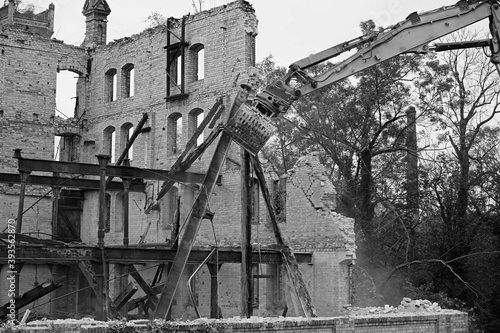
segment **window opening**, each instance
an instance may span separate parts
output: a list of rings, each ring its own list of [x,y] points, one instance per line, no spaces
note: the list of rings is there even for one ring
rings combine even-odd
[[[203,121],[204,117],[204,113],[203,112],[199,114],[196,117],[196,128],[198,128],[199,124]],[[204,134],[202,131],[199,136],[197,140],[197,146],[201,145],[203,143],[204,139]]]
[[[103,154],[109,155],[111,157],[109,162],[114,163],[115,161],[115,144],[116,140],[115,133],[115,129],[113,126],[109,126],[104,130],[103,141],[103,146],[102,150]]]
[[[204,47],[202,44],[197,44],[193,49],[194,54],[193,56],[194,78],[195,81],[204,79],[205,70],[204,65],[205,52]]]
[[[175,113],[170,115],[168,119],[167,134],[167,152],[168,156],[174,155],[179,153],[182,146],[182,115],[179,113]]]
[[[133,64],[127,64],[122,68],[123,86],[123,96],[126,98],[134,96],[135,92],[135,68]]]
[[[175,134],[175,154],[180,153],[180,149],[182,145],[182,117],[181,117],[176,120],[176,124],[175,129],[176,127]]]
[[[126,123],[121,126],[120,133],[120,149],[119,153],[121,154],[125,149],[129,139],[132,136],[134,129],[133,125],[130,123]],[[133,160],[133,151],[134,145],[132,145],[129,149],[126,157],[131,161]]]
[[[114,130],[113,133],[111,135],[111,150],[110,157],[111,155],[110,161],[111,163],[115,163],[116,159],[116,133]]]
[[[129,149],[128,153],[128,157],[131,162],[134,158],[134,149],[133,151],[134,145],[132,145]],[[130,127],[128,131],[127,141],[128,143],[128,141],[132,135],[134,131],[133,125],[132,127]]]
[[[198,108],[197,108],[190,111],[188,121],[188,138],[192,138],[204,118],[204,114],[202,109]],[[196,142],[196,146],[199,146],[204,140],[203,131],[198,137]]]
[[[175,70],[176,68],[175,82],[177,86],[182,86],[183,84],[183,72],[182,63],[181,65],[182,60],[180,56],[178,56],[175,61]]]
[[[167,57],[166,76],[167,74],[166,95],[166,101],[174,100],[184,98],[188,96],[185,92],[185,50],[188,44],[185,40],[185,22],[186,18],[185,15],[182,19],[181,30],[181,35],[179,36],[172,32],[175,29],[172,25],[172,21],[170,18],[167,22],[167,45],[165,46]]]
[[[56,106],[54,115],[55,117],[55,122],[57,125],[57,120],[65,120],[76,116],[77,101],[76,96],[76,88],[78,79],[78,75],[76,73],[64,70],[57,73],[56,88]],[[54,160],[59,161],[61,157],[61,149],[65,146],[61,136],[54,135]]]
[[[111,69],[106,72],[105,79],[105,85],[106,101],[109,102],[115,101],[117,98],[117,73],[116,69]]]

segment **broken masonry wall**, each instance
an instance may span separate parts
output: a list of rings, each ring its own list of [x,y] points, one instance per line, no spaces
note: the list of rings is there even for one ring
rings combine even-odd
[[[32,33],[1,27],[0,34],[0,96],[0,128],[3,138],[0,153],[0,171],[5,172],[17,172],[17,161],[12,158],[14,148],[22,149],[22,155],[26,158],[52,159],[54,152],[54,131],[53,127],[56,105],[56,83],[58,71],[69,69],[76,72],[83,70],[81,63],[86,64],[86,56],[83,49],[66,45],[58,41],[49,39]]]
[[[286,193],[287,202],[286,207],[287,219],[282,228],[289,240],[290,244],[295,250],[322,249],[346,251],[346,258],[353,258],[355,247],[355,237],[353,225],[354,221],[335,212],[337,195],[332,182],[328,177],[325,169],[320,163],[316,153],[300,158],[293,169],[289,171],[286,177],[287,186]]]
[[[336,191],[331,181],[327,178],[325,170],[315,155],[302,157],[284,179],[286,183],[286,219],[278,223],[283,235],[295,252],[313,252],[313,265],[299,265],[318,314],[324,316],[338,315],[345,304],[350,303],[350,267],[355,257],[355,248],[354,221],[336,213]],[[237,247],[241,245],[240,203],[241,193],[241,176],[239,164],[228,160],[223,173],[222,185],[215,188],[210,203],[211,210],[215,212],[213,222],[218,244],[222,246]],[[291,291],[286,289],[287,274],[282,267],[260,264],[255,267],[255,274],[266,276],[273,276],[273,279],[254,279],[258,293],[259,302],[254,309],[254,315],[271,316],[281,315],[284,308],[284,294]],[[264,200],[259,192],[259,208],[258,215],[252,225],[252,244],[255,251],[276,244]],[[214,244],[214,239],[211,222],[204,220],[201,225],[196,245],[209,246]],[[236,296],[240,293],[238,279],[223,280],[223,290]],[[265,168],[267,184],[272,196],[276,188],[274,182],[278,179],[269,168]],[[222,265],[235,276],[239,276],[241,270],[239,265],[230,266]],[[301,315],[295,313],[289,303],[289,315]],[[240,304],[234,304],[236,313]],[[199,291],[202,296],[207,289]],[[222,309],[232,313],[230,309]]]
[[[240,89],[239,85],[248,81],[248,67],[254,63],[254,40],[257,20],[250,5],[242,0],[186,17],[185,30],[185,39],[189,44],[186,48],[186,65],[185,86],[186,98],[165,102],[167,80],[165,71],[166,59],[167,30],[165,26],[159,26],[96,48],[92,53],[92,70],[89,80],[85,117],[88,121],[88,131],[83,132],[80,148],[82,158],[86,163],[95,158],[95,153],[109,153],[110,148],[104,137],[111,130],[115,131],[114,147],[116,157],[121,153],[126,141],[123,129],[137,124],[144,112],[150,115],[146,125],[151,127],[151,132],[140,135],[134,143],[131,166],[166,169],[175,161],[194,132],[197,112],[207,113],[218,98],[222,98],[227,111],[221,117],[226,117],[235,94]],[[139,239],[132,234],[140,235],[151,220],[147,242],[163,242],[171,237],[171,222],[175,207],[170,203],[175,199],[168,195],[160,202],[159,208],[144,215],[145,200],[153,200],[161,187],[162,181],[149,181],[147,194],[131,194],[130,207],[130,221],[131,244]],[[88,233],[85,242],[96,243],[98,207],[98,194],[88,192],[85,203],[84,214],[88,225],[83,227]],[[181,196],[181,223],[185,220],[196,198],[198,184],[176,184],[177,195]],[[113,220],[119,221],[120,208],[116,207],[118,194],[108,191],[111,196],[111,214],[118,212],[117,216],[111,218],[111,232],[106,234],[106,244],[120,244],[122,237],[121,227],[113,229]],[[216,146],[216,141],[188,171],[205,173],[209,161]],[[195,52],[201,45],[204,49],[204,78],[197,80],[195,76]],[[116,100],[109,101],[106,75],[117,71]],[[127,81],[123,71],[134,66],[135,77],[133,97],[126,94]],[[233,160],[239,160],[239,147],[234,143],[230,153]],[[173,23],[173,34],[180,36],[180,21]],[[175,131],[175,120],[181,116],[182,130]],[[179,144],[176,150],[172,149],[176,140]],[[211,130],[205,129],[204,137],[208,135]],[[173,35],[171,43],[178,42]]]
[[[193,120],[193,114],[201,110],[207,112],[212,106],[217,98],[223,98],[227,109],[231,105],[233,94],[238,91],[240,83],[245,83],[246,68],[252,64],[253,45],[249,39],[254,39],[246,32],[249,19],[255,21],[255,16],[244,1],[236,1],[186,18],[186,41],[190,44],[186,48],[186,59],[185,92],[190,95],[186,98],[165,103],[167,78],[165,73],[166,61],[167,27],[161,26],[146,30],[140,34],[118,40],[95,49],[92,56],[92,72],[90,80],[88,107],[86,117],[89,121],[89,131],[83,135],[83,140],[95,141],[99,152],[107,153],[102,140],[104,129],[112,125],[117,132],[126,121],[135,125],[145,111],[151,116],[147,125],[152,127],[152,132],[139,136],[147,143],[134,145],[134,150],[138,155],[135,167],[167,168],[173,163],[187,141],[192,135],[195,129],[190,124]],[[204,79],[196,80],[194,70],[194,48],[198,47],[202,44],[205,51],[205,68]],[[126,84],[123,74],[123,68],[133,64],[135,71],[134,96],[128,96],[123,92]],[[175,152],[171,149],[173,141],[171,124],[178,116],[182,116],[182,133],[179,146]],[[117,70],[117,93],[116,100],[110,101],[107,94],[106,74]],[[211,153],[207,152],[204,157],[205,162],[199,167],[194,166],[194,170],[205,170],[206,162]],[[180,37],[181,32],[178,21],[172,33]],[[177,38],[173,37],[171,43],[177,42]],[[122,147],[117,141],[115,147]],[[121,149],[116,149],[117,156]]]
[[[354,220],[335,213],[336,205],[336,191],[324,168],[320,163],[316,153],[300,158],[294,167],[286,176],[286,222],[280,224],[281,230],[295,252],[306,251],[313,251],[313,264],[308,266],[302,264],[300,268],[311,295],[313,303],[319,316],[327,316],[338,315],[345,304],[350,303],[350,266],[355,258],[355,245]]]
[[[82,162],[96,163],[95,155],[101,153],[109,154],[110,148],[105,135],[114,129],[115,157],[119,156],[127,140],[123,130],[136,125],[144,112],[150,116],[145,126],[151,126],[151,132],[140,134],[133,146],[131,166],[146,168],[168,169],[177,158],[196,129],[196,115],[201,112],[207,113],[218,98],[222,98],[226,110],[220,119],[226,119],[234,97],[240,88],[240,84],[248,82],[249,69],[255,62],[255,40],[257,20],[250,5],[244,1],[237,1],[232,3],[186,17],[185,30],[187,43],[185,65],[185,90],[187,97],[166,102],[166,58],[167,30],[165,26],[148,29],[139,34],[112,42],[91,50],[91,71],[85,102],[85,118],[88,122],[88,129],[83,131],[78,150]],[[180,196],[180,223],[184,222],[198,193],[199,184],[176,184],[174,189],[162,199],[149,214],[144,214],[144,206],[154,200],[163,181],[148,181],[147,193],[130,193],[130,215],[129,244],[137,244],[140,236],[150,224],[145,243],[172,242],[172,220],[177,208],[175,199]],[[230,231],[224,228],[228,226],[234,227],[238,239],[240,234],[240,201],[234,201],[233,190],[239,197],[240,171],[238,166],[240,147],[233,142],[229,157],[222,172],[222,186],[217,186],[210,205],[218,220],[214,222],[222,228],[216,231],[222,238]],[[239,314],[239,283],[234,278],[235,271],[239,275],[240,265],[228,264],[221,268],[220,286],[225,291],[220,300],[223,316]],[[89,244],[97,244],[98,209],[98,191],[86,191],[82,220],[82,241]],[[110,231],[105,234],[105,245],[122,244],[123,232],[121,221],[123,216],[120,200],[121,191],[107,191],[110,198]],[[194,269],[189,264],[176,295],[172,312],[174,318],[194,318],[194,310],[186,292],[187,274]],[[199,298],[199,306],[209,312],[210,276],[205,281],[203,272],[196,277],[195,290]],[[188,171],[205,173],[216,146],[217,140]],[[208,242],[197,242],[196,246],[215,245],[210,221],[204,221],[198,237]],[[195,53],[202,45],[204,50],[204,79],[196,79]],[[127,95],[127,81],[125,71],[133,65],[135,75],[133,96]],[[109,77],[106,73],[116,73],[116,100],[109,100]],[[148,282],[152,281],[156,270],[151,268],[141,273]],[[173,24],[173,34],[180,36],[180,19]],[[115,297],[119,288],[113,285],[111,296]],[[182,130],[176,130],[176,119],[180,119]],[[207,137],[211,130],[206,128],[203,136]],[[171,43],[178,42],[173,35]]]
[[[126,323],[114,321],[110,322],[100,322],[89,319],[69,321],[36,321],[28,323],[26,327],[21,328],[20,333],[27,332],[51,332],[55,331],[74,332],[119,332],[125,329],[138,332],[147,330],[166,331],[174,331],[178,333],[217,331],[232,332],[236,333],[267,332],[285,333],[294,332],[322,333],[326,332],[353,333],[390,333],[417,332],[436,333],[440,332],[455,333],[468,333],[468,314],[453,310],[447,310],[440,313],[423,313],[413,314],[409,313],[363,316],[348,316],[324,318],[240,318],[234,318],[219,320],[212,320],[204,318],[189,322],[151,322],[142,320],[130,321]]]
[[[85,51],[80,48],[64,44],[60,41],[52,40],[29,31],[13,29],[3,26],[0,30],[0,130],[2,138],[0,145],[0,172],[17,174],[17,160],[13,159],[13,149],[22,149],[23,158],[30,158],[52,160],[54,153],[54,120],[56,105],[56,91],[57,71],[68,70],[81,74],[87,69],[81,65],[87,63]],[[26,211],[23,217],[22,233],[34,237],[50,239],[52,231],[52,194],[49,187],[27,185],[24,207]],[[19,201],[20,185],[0,184],[0,212],[2,229],[5,227],[8,219],[17,217]],[[52,278],[49,268],[45,265],[35,265],[28,263],[22,269],[20,277],[19,295]],[[50,304],[44,304],[52,296],[45,296],[34,303],[37,313],[49,314]],[[7,292],[1,292],[0,297],[0,305],[4,304],[8,301]],[[5,278],[0,280],[0,290],[5,290]],[[7,265],[0,272],[1,277],[7,276]]]
[[[54,4],[50,4],[47,9],[42,11],[29,4],[21,9],[18,4],[11,2],[6,2],[5,6],[0,8],[0,25],[9,26],[13,28],[26,31],[50,38],[53,34],[54,18],[54,12],[55,8]]]

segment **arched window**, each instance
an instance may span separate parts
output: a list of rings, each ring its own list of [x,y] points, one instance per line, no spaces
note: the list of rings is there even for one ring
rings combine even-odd
[[[167,155],[169,156],[174,155],[179,153],[182,145],[182,115],[179,113],[173,113],[168,117],[167,134],[167,151],[168,149]]]
[[[202,44],[196,44],[191,47],[192,52],[193,64],[193,77],[194,81],[200,80],[204,79],[205,69],[204,63],[205,59],[205,54],[204,45]]]
[[[126,123],[121,126],[120,131],[120,154],[123,152],[126,147],[127,143],[133,132],[133,125],[130,123]],[[131,162],[133,159],[133,144],[129,149],[127,156],[127,157]]]
[[[114,163],[115,161],[115,144],[116,140],[115,135],[115,129],[113,126],[109,126],[104,130],[103,137],[103,142],[102,153],[111,157],[110,162],[110,163]]]
[[[188,137],[191,138],[194,134],[196,130],[204,118],[204,114],[202,109],[198,108],[191,110],[188,116]],[[203,133],[201,133],[198,138],[196,144],[197,146],[201,144],[204,140]]]
[[[122,87],[123,97],[125,98],[134,96],[135,92],[135,68],[133,64],[129,63],[122,67]]]
[[[178,56],[175,60],[175,70],[176,68],[175,77],[175,81],[174,81],[178,86],[182,85],[183,76],[182,75],[181,56]]]
[[[113,68],[107,71],[105,75],[105,88],[104,90],[105,94],[105,98],[107,102],[111,102],[116,100],[117,98],[117,70]]]

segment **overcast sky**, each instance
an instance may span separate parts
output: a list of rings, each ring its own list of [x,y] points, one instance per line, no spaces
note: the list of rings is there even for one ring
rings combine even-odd
[[[372,19],[380,26],[387,27],[405,19],[410,13],[431,10],[447,5],[454,5],[458,0],[350,0],[346,1],[336,0],[249,0],[255,9],[259,24],[259,34],[257,38],[257,62],[272,53],[278,65],[287,66],[297,60],[360,35],[359,22]],[[194,13],[193,0],[107,0],[112,11],[108,19],[108,41],[141,32],[147,27],[146,19],[150,13],[157,11],[168,17],[179,18],[188,13]],[[82,10],[85,0],[21,0],[25,3],[31,3],[38,7],[45,8],[52,2],[56,6],[55,18],[54,37],[62,40],[69,44],[80,45],[84,37],[85,25]],[[203,0],[202,9],[204,10],[230,2],[226,0]],[[201,0],[194,0],[197,4]]]
[[[357,37],[361,35],[359,23],[371,19],[379,26],[387,27],[402,21],[411,13],[433,10],[445,6],[453,5],[459,0],[285,0],[250,0],[260,24],[256,45],[256,60],[260,61],[268,55],[272,54],[277,65],[287,67],[294,62],[315,53]],[[227,0],[107,0],[112,11],[108,18],[108,42],[138,33],[147,28],[147,17],[153,12],[159,12],[165,17],[179,18],[189,13],[194,14],[193,1],[198,5],[202,1],[202,11],[231,2]],[[55,24],[53,37],[62,40],[67,44],[80,45],[84,39],[85,21],[82,11],[85,0],[22,0],[22,4],[32,4],[40,11],[47,8],[51,1],[55,6]],[[57,90],[57,109],[70,118],[74,107],[75,78],[73,73],[65,71],[58,75]]]

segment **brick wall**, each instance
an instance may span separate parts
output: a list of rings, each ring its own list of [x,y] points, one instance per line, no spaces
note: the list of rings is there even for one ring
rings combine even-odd
[[[87,64],[84,49],[66,45],[60,42],[31,33],[0,27],[0,40],[2,44],[0,54],[0,113],[0,130],[3,139],[0,143],[0,171],[5,172],[16,172],[16,160],[12,159],[13,149],[22,149],[23,157],[29,158],[52,159],[54,151],[54,142],[53,119],[55,114],[56,80],[58,70],[70,69],[74,71],[84,70],[80,64]]]
[[[112,127],[115,132],[115,156],[119,155],[125,145],[127,128],[136,125],[144,113],[148,113],[150,132],[139,135],[132,148],[132,166],[147,168],[168,169],[193,133],[193,112],[208,111],[218,98],[222,98],[227,113],[240,84],[247,83],[253,65],[257,20],[251,7],[244,1],[236,1],[186,18],[186,92],[190,95],[182,99],[166,102],[166,27],[159,26],[105,45],[84,49],[24,32],[2,28],[0,39],[3,43],[0,66],[0,123],[3,140],[0,144],[0,165],[2,172],[16,172],[16,163],[11,157],[13,148],[22,148],[24,157],[51,159],[53,154],[56,70],[70,70],[80,75],[77,85],[79,104],[75,117],[82,116],[87,122],[79,137],[66,140],[65,160],[97,164],[96,154],[109,152],[104,133]],[[348,265],[353,257],[354,245],[352,221],[335,213],[335,190],[316,160],[306,157],[287,177],[286,223],[279,223],[284,236],[295,250],[315,252],[313,265],[302,265],[301,269],[319,314],[324,315],[338,314],[343,305],[349,301]],[[240,148],[234,142],[222,171],[222,184],[215,187],[209,209],[215,213],[213,223],[219,247],[240,247],[241,228],[240,223]],[[172,218],[174,208],[172,195],[167,195],[154,210],[145,215],[145,208],[158,193],[162,181],[148,181],[147,193],[130,193],[129,242],[135,245],[144,234],[146,243],[171,242]],[[261,264],[256,268],[261,274],[276,277],[256,280],[259,304],[253,312],[257,315],[279,315],[283,312],[286,286],[284,268]],[[219,287],[220,306],[224,317],[239,315],[240,265],[224,264],[220,272]],[[81,216],[81,236],[83,243],[97,245],[99,195],[97,191],[86,191]],[[108,191],[110,198],[110,230],[105,235],[105,245],[123,244],[121,191]],[[252,227],[252,243],[255,250],[276,243],[261,194],[260,213]],[[45,199],[26,215],[24,231],[41,229],[50,234],[51,198]],[[197,276],[196,291],[201,312],[208,316],[210,293],[210,275],[205,267]],[[180,220],[182,225],[198,193],[197,184],[176,184],[177,192],[181,197]],[[2,194],[9,198],[0,202],[0,212],[6,216],[16,216],[18,186],[1,185]],[[194,318],[194,312],[185,292],[185,282],[181,282],[172,314],[180,318]],[[203,220],[195,246],[214,246],[215,240],[211,223]],[[202,44],[205,56],[204,80],[196,80],[194,54]],[[192,167],[190,171],[205,172],[215,147],[215,142]],[[175,137],[173,119],[182,116],[181,148],[174,153],[170,148]],[[109,89],[106,74],[116,70],[116,100],[108,101]],[[126,73],[133,66],[135,75],[133,96],[126,95]],[[143,276],[147,280],[153,280],[155,267],[144,266]],[[47,189],[30,189],[28,197],[35,199]],[[268,188],[272,189],[276,176],[269,172]],[[178,21],[173,28],[174,34],[180,36],[180,25]],[[34,278],[27,273],[26,282]],[[37,219],[31,218],[37,210]],[[34,200],[27,198],[26,205]],[[71,280],[72,287],[79,287]]]
[[[324,333],[334,332],[341,333],[414,333],[418,332],[435,333],[441,332],[454,333],[464,333],[468,332],[467,314],[456,311],[448,311],[444,313],[432,315],[421,314],[417,315],[399,315],[371,317],[348,317],[326,318],[298,318],[274,319],[266,318],[242,320],[234,319],[226,319],[221,321],[202,319],[188,323],[170,322],[165,323],[157,322],[152,324],[147,321],[136,321],[130,322],[126,325],[118,323],[104,323],[89,321],[81,321],[33,322],[18,332],[48,332],[52,330],[63,330],[67,332],[90,332],[94,333],[115,332],[144,332],[151,329],[151,324],[157,332],[170,332],[174,331],[179,333],[215,331],[220,332],[260,332],[295,333],[301,332]]]

